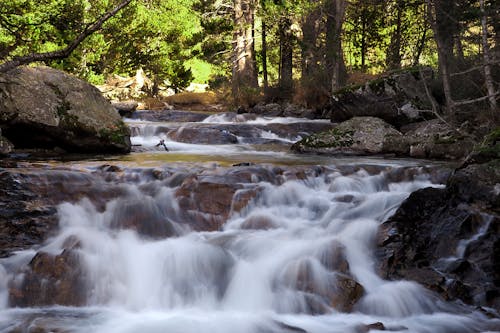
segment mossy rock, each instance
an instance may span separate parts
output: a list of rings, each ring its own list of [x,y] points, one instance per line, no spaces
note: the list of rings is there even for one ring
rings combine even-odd
[[[414,72],[417,70],[413,68],[409,70],[396,72],[369,82],[363,85],[355,85],[343,88],[333,94],[330,109],[330,119],[334,122],[341,122],[354,117],[367,116],[380,118],[399,129],[401,127],[411,123],[433,118],[433,114],[425,110],[432,109],[432,98],[426,93],[425,84],[421,77],[420,69],[418,69],[418,75]],[[431,69],[426,68],[422,70],[426,79],[433,76]]]
[[[294,144],[291,149],[297,152],[310,152],[336,154],[357,155],[390,154],[402,155],[407,153],[409,149],[408,143],[400,132],[382,120],[374,117],[356,117],[340,124],[332,130],[311,135]]]
[[[11,141],[17,148],[62,148],[67,152],[88,153],[125,153],[130,151],[130,132],[115,109],[102,95],[97,88],[78,78],[58,70],[47,67],[20,67],[0,75],[0,124],[4,130],[3,135]]]

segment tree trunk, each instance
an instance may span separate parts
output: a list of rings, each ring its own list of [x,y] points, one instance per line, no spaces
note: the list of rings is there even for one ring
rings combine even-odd
[[[387,67],[390,69],[397,69],[401,68],[401,50],[402,28],[402,13],[404,4],[400,0],[396,0],[396,15],[394,23],[396,27],[391,35],[391,39],[388,51],[386,57]]]
[[[361,19],[361,25],[362,23],[361,30],[361,70],[363,73],[366,69],[366,60],[367,44],[366,39],[367,41],[367,12],[366,8],[362,8]]]
[[[491,62],[490,51],[488,41],[488,31],[485,8],[484,0],[480,0],[481,17],[482,37],[482,42],[484,65],[484,69],[485,83],[487,91],[489,97],[489,101],[490,107],[492,111],[496,111],[497,107],[496,94],[494,82],[491,71]]]
[[[105,22],[117,14],[120,10],[129,5],[132,0],[125,0],[105,13],[97,20],[91,24],[82,32],[65,48],[61,50],[49,52],[32,54],[27,56],[14,57],[11,61],[8,61],[0,65],[0,73],[8,71],[18,66],[25,65],[33,62],[63,59],[69,57],[72,52],[89,36],[100,29]]]
[[[342,50],[341,39],[342,25],[343,25],[346,6],[346,0],[326,0],[325,8],[327,16],[326,41],[326,58],[325,62],[326,66],[326,71],[329,77],[329,86],[328,90],[332,93],[340,88],[344,84],[346,77],[346,72]]]
[[[316,9],[307,14],[301,25],[302,32],[301,55],[301,80],[306,81],[313,79],[311,75],[317,74],[318,68],[317,69],[318,53],[316,42],[317,42],[319,33],[317,28],[318,22],[321,17],[321,10]]]
[[[291,97],[292,92],[293,88],[293,76],[292,78],[293,70],[293,36],[291,32],[291,22],[289,17],[285,17],[281,19],[280,26],[280,47],[281,51],[280,56],[280,80],[279,84],[281,92],[283,95],[282,97],[286,99]]]
[[[255,0],[234,0],[234,13],[233,20],[235,28],[233,35],[232,82],[232,91],[234,100],[237,105],[248,106],[252,101],[256,93],[255,91],[258,87],[258,82],[256,72],[254,38],[253,30],[254,22]]]
[[[422,15],[423,21],[421,25],[422,30],[421,35],[421,36],[417,42],[416,48],[414,53],[413,56],[413,60],[412,64],[413,66],[417,66],[420,62],[420,58],[423,51],[424,50],[427,38],[428,24],[429,20],[428,13],[427,7],[428,9],[428,4],[424,2],[424,3],[420,4],[416,9],[417,13],[417,15]],[[419,8],[421,5],[422,13],[420,13]]]
[[[446,103],[446,111],[449,116],[453,116],[454,106],[454,102],[452,97],[452,93],[450,76],[451,64],[453,61],[453,44],[454,40],[453,36],[454,29],[449,25],[454,25],[454,22],[450,22],[452,17],[452,9],[453,5],[452,1],[442,0],[434,0],[434,4],[432,0],[427,0],[429,20],[433,31],[438,53],[438,58],[439,68],[441,76]]]
[[[267,89],[269,85],[268,80],[267,58],[267,27],[265,22],[263,18],[262,23],[262,37],[261,35],[262,41],[262,48],[261,53],[262,61],[263,79],[263,83],[264,89]]]

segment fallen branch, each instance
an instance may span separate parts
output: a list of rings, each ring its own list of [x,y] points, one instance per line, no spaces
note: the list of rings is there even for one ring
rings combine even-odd
[[[76,39],[65,48],[61,50],[42,53],[37,53],[25,56],[14,57],[13,59],[2,64],[0,64],[0,73],[6,72],[16,67],[34,62],[62,59],[66,58],[89,36],[101,28],[106,21],[117,14],[122,9],[131,3],[132,0],[125,0],[118,5],[107,12],[78,35]]]
[[[457,101],[454,102],[454,105],[460,106],[461,105],[466,105],[475,103],[483,101],[492,97],[495,97],[500,95],[500,92],[496,92],[496,93],[471,100],[467,100]]]

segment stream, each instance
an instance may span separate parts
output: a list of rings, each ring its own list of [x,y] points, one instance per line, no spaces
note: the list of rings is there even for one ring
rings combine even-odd
[[[375,252],[378,229],[413,191],[427,187],[444,187],[438,171],[442,164],[428,161],[382,158],[355,158],[294,154],[289,151],[290,144],[311,132],[332,128],[328,121],[287,118],[268,118],[231,114],[194,116],[191,120],[169,112],[159,116],[151,112],[140,113],[125,122],[131,127],[133,151],[130,155],[64,161],[46,160],[23,162],[20,167],[7,170],[17,182],[43,193],[42,202],[53,205],[57,226],[42,244],[17,249],[0,259],[0,332],[195,333],[272,333],[276,332],[351,333],[386,331],[416,333],[499,332],[500,321],[463,304],[447,302],[429,290],[411,281],[388,281],[379,277]],[[163,139],[168,150],[157,144]]]

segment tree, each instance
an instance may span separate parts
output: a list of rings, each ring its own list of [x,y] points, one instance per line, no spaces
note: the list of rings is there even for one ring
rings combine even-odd
[[[255,0],[234,0],[234,9],[233,17],[234,27],[232,53],[232,92],[236,104],[247,104],[251,95],[253,95],[258,87],[257,75],[255,59],[254,28]]]
[[[125,0],[120,3],[109,10],[98,19],[83,29],[66,47],[58,50],[31,54],[22,56],[14,56],[12,59],[0,64],[0,72],[5,72],[18,66],[40,61],[47,61],[66,58],[89,36],[100,29],[105,22],[117,14],[122,9],[131,3],[132,0]],[[19,44],[23,37],[20,32],[25,27],[19,26],[11,21],[9,17],[2,15],[2,26],[14,36],[14,40],[10,49],[13,51]],[[27,25],[31,25],[29,18],[25,24]],[[6,14],[5,8],[2,8],[2,14]],[[4,59],[8,57],[9,54],[5,54]],[[34,25],[41,24],[38,22]]]
[[[345,0],[325,0],[325,12],[327,17],[326,24],[326,45],[325,43],[326,52],[325,67],[329,77],[328,81],[330,86],[329,91],[332,93],[337,90],[345,83],[346,77],[346,72],[341,41],[343,22],[344,24],[344,17],[347,4]]]

